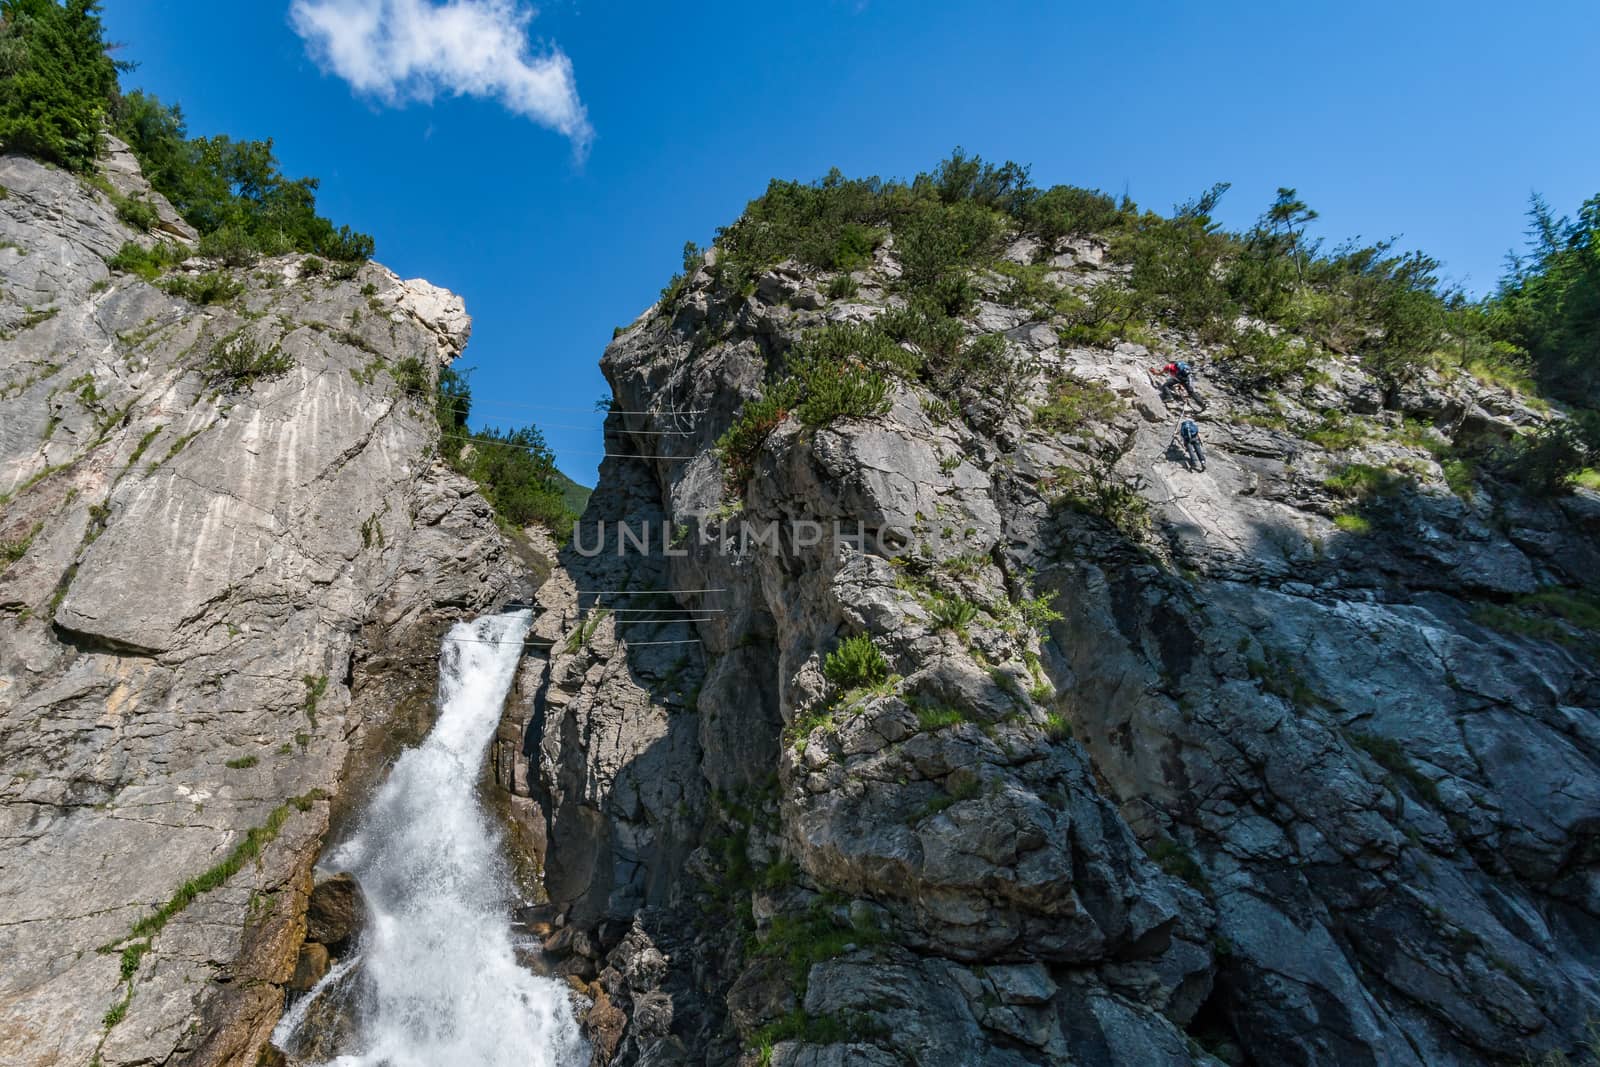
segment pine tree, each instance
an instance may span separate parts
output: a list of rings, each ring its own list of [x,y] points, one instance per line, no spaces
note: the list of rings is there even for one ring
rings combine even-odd
[[[100,146],[100,133],[117,89],[118,66],[107,54],[97,0],[68,0],[64,5],[51,0],[0,0],[0,145],[8,151],[23,152],[79,172],[92,171]]]

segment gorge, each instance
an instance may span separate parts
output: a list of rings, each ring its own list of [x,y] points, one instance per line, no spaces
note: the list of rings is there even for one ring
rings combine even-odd
[[[101,185],[17,152],[0,159],[0,652],[0,1063],[13,1065],[500,1064],[792,1067],[923,1064],[1471,1066],[1591,1062],[1600,1003],[1599,492],[1579,483],[1540,493],[1526,465],[1577,419],[1513,381],[1437,359],[1394,371],[1399,318],[1314,336],[1253,312],[1197,319],[1172,280],[1207,285],[1204,223],[1081,198],[1055,216],[1004,207],[991,169],[972,182],[774,184],[606,347],[605,461],[576,533],[509,521],[453,459],[506,442],[454,447],[448,376],[471,331],[461,297],[372,263],[278,252],[235,263],[208,253],[123,142],[108,137]],[[1192,366],[1203,409],[1150,377],[1171,356]],[[1208,462],[1191,465],[1173,435],[1180,418],[1198,419]],[[129,223],[125,200],[149,205],[151,226]],[[649,552],[614,534],[651,529]]]

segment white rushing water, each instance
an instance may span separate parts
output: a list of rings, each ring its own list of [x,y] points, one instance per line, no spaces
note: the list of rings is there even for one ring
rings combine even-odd
[[[324,860],[324,867],[354,872],[365,893],[370,913],[360,948],[361,996],[359,1051],[333,1060],[336,1067],[571,1067],[588,1061],[564,985],[530,973],[516,961],[509,921],[509,882],[496,835],[476,796],[487,748],[494,735],[532,616],[526,610],[455,625],[442,643],[437,722],[423,744],[403,754],[359,821],[356,834]],[[302,1014],[291,1010],[273,1037],[291,1043]]]

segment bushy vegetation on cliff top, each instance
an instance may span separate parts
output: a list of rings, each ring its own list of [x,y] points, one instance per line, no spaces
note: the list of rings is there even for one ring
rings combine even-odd
[[[289,179],[281,172],[270,141],[235,141],[226,136],[189,137],[180,108],[141,92],[122,95],[117,76],[132,66],[112,60],[95,0],[0,0],[0,148],[26,154],[93,177],[106,128],[128,142],[148,179],[202,236],[202,252],[237,261],[261,254],[306,253],[342,261],[364,261],[373,254],[373,238],[333,224],[315,212],[316,178]],[[152,207],[135,201],[121,201],[118,210],[129,223],[148,230],[156,219]]]
[[[1533,209],[1535,246],[1487,298],[1475,300],[1441,283],[1437,260],[1384,243],[1327,245],[1307,232],[1317,213],[1285,187],[1251,227],[1235,233],[1221,228],[1212,215],[1229,186],[1219,183],[1165,216],[1095,190],[1062,185],[1040,190],[1017,163],[992,164],[960,151],[912,180],[848,179],[836,170],[814,183],[774,180],[737,221],[716,233],[714,275],[725,292],[750,292],[759,273],[786,258],[818,271],[849,272],[860,268],[890,239],[902,273],[896,285],[910,306],[863,327],[830,327],[802,341],[782,377],[721,442],[732,483],[741,483],[765,434],[792,411],[810,424],[882,410],[888,376],[921,380],[944,397],[960,382],[1013,382],[996,335],[972,337],[959,318],[976,300],[975,273],[984,268],[1008,277],[1013,303],[1037,305],[1066,326],[1065,340],[1101,344],[1148,337],[1151,324],[1179,328],[1207,346],[1241,384],[1261,392],[1316,378],[1318,365],[1333,355],[1359,362],[1390,390],[1405,388],[1431,369],[1463,372],[1570,403],[1573,417],[1520,444],[1512,463],[1531,488],[1562,491],[1600,448],[1600,422],[1590,409],[1600,404],[1600,196],[1586,203],[1575,220],[1557,218],[1536,198]],[[1077,235],[1100,237],[1126,274],[1077,296],[1044,282],[1047,266],[1001,260],[1006,241],[1034,237],[1042,260],[1060,238]],[[685,248],[685,272],[699,265],[700,250]],[[684,282],[679,275],[662,294],[669,306]]]
[[[366,261],[373,253],[373,238],[333,224],[315,211],[316,178],[286,178],[275,157],[271,141],[237,141],[225,136],[189,137],[181,109],[142,92],[121,93],[117,76],[131,67],[111,59],[99,15],[100,5],[92,0],[0,0],[0,149],[24,153],[82,175],[112,195],[125,222],[149,231],[157,220],[153,206],[115,195],[97,175],[103,132],[109,130],[130,144],[147,179],[201,235],[200,253],[240,267],[263,255],[302,253],[350,264]],[[445,369],[434,392],[443,454],[452,467],[474,479],[504,524],[518,528],[538,521],[563,534],[587,492],[556,469],[553,454],[538,428],[470,430],[466,424],[472,398],[465,374]],[[150,250],[131,243],[111,264],[151,278],[182,260],[187,252],[163,243]],[[420,361],[401,367],[406,388],[425,395],[427,383]],[[217,274],[201,276],[234,286],[239,284]],[[185,278],[174,285],[195,285],[195,279]],[[184,292],[203,304],[212,300]]]

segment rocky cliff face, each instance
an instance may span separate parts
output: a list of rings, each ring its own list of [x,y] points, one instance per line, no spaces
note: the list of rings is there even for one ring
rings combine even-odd
[[[966,330],[1003,336],[1007,371],[942,396],[896,381],[887,414],[807,429],[792,415],[775,423],[744,482],[728,485],[714,443],[809,328],[872,319],[897,303],[892,243],[829,300],[829,279],[780,266],[746,295],[721,292],[706,269],[615,339],[602,361],[617,401],[607,426],[608,458],[579,535],[592,547],[599,522],[650,528],[652,550],[618,557],[615,525],[594,557],[572,545],[540,594],[549,661],[529,663],[498,763],[500,782],[534,813],[552,903],[529,916],[584,999],[597,1064],[1185,1064],[1504,1065],[1577,1044],[1600,1009],[1600,915],[1594,830],[1600,811],[1595,635],[1546,607],[1579,594],[1599,563],[1600,499],[1588,492],[1550,502],[1439,465],[1440,445],[1507,436],[1550,416],[1496,387],[1435,376],[1396,391],[1345,364],[1270,398],[1254,394],[1187,337],[1162,335],[1161,346],[1201,366],[1207,469],[1189,470],[1170,438],[1178,417],[1145,375],[1155,352],[1063,344],[1049,315],[1008,303],[1003,278],[986,276]],[[1077,289],[1115,273],[1093,241],[1017,243],[1006,257],[1054,265],[1049,284]],[[827,655],[861,634],[886,658],[891,678],[846,692],[823,675]],[[739,526],[780,536],[739,550]],[[865,546],[838,539],[833,523],[868,533]],[[821,521],[820,540],[790,522]]]
[[[120,222],[108,198],[70,175],[17,156],[0,158],[0,700],[0,1061],[11,1064],[255,1063],[301,953],[312,862],[346,783],[364,780],[390,741],[427,723],[438,634],[447,617],[480,611],[517,590],[523,575],[472,485],[435,462],[433,412],[414,396],[465,344],[470,324],[458,297],[420,281],[402,281],[375,263],[335,278],[288,257],[202,279],[200,263],[177,271],[192,283],[179,295],[105,265],[126,241],[152,242]],[[117,149],[106,170],[113,186],[153,202],[164,237],[193,236]]]
[[[616,397],[604,466],[583,527],[537,595],[542,612],[492,759],[514,834],[550,900],[522,916],[580,1003],[597,1064],[1257,1064],[1482,1065],[1577,1049],[1600,1010],[1596,634],[1592,631],[1600,498],[1540,500],[1448,461],[1449,447],[1505,438],[1552,415],[1466,376],[1388,388],[1345,362],[1267,397],[1186,336],[1151,338],[1201,367],[1207,467],[1191,470],[1170,438],[1178,415],[1145,376],[1152,349],[1064,342],[1055,316],[988,272],[963,326],[990,361],[942,393],[896,378],[880,414],[810,426],[780,410],[748,466],[733,475],[714,442],[784,369],[802,336],[830,324],[871,322],[899,303],[892,240],[847,282],[781,266],[730,294],[704,269],[617,337],[602,362]],[[289,258],[221,272],[192,263],[158,286],[105,265],[134,234],[97,190],[34,162],[0,157],[0,810],[0,1050],[6,1063],[254,1064],[285,997],[356,934],[306,930],[312,866],[322,842],[394,747],[425,729],[440,626],[521,592],[525,574],[470,485],[433,461],[434,416],[416,397],[465,342],[468,320],[454,296],[371,265],[333,277]],[[1117,274],[1094,241],[1016,242],[1007,258],[1051,265],[1045,283],[1076,290]],[[167,237],[191,235],[117,151],[107,180],[152,202]]]

